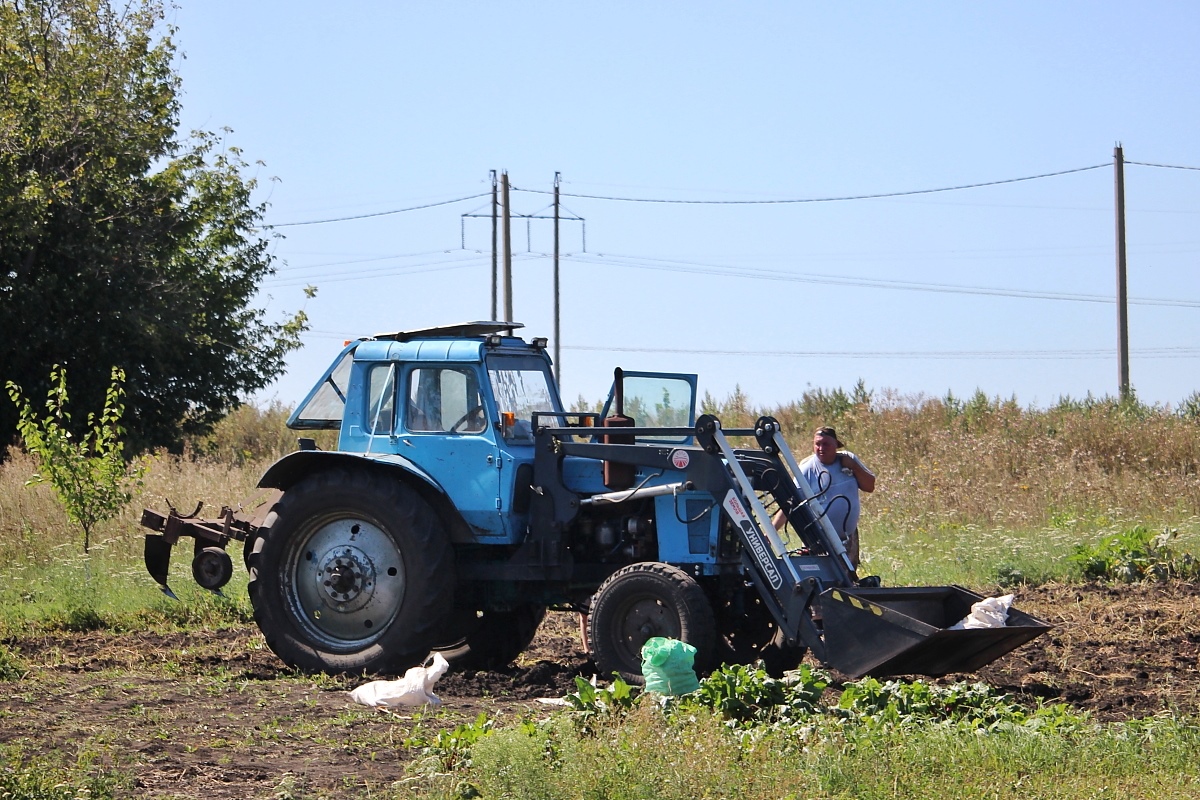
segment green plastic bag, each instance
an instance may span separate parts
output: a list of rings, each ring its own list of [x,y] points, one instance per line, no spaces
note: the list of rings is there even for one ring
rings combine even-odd
[[[693,692],[700,687],[693,666],[697,651],[695,647],[679,640],[663,637],[652,637],[645,642],[641,650],[642,662],[642,673],[646,681],[645,686],[646,691],[666,695],[679,695]]]

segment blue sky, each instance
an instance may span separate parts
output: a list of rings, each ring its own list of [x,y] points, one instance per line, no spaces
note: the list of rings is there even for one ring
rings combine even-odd
[[[263,303],[273,319],[303,305],[313,326],[282,379],[259,399],[299,400],[347,338],[490,316],[490,220],[461,216],[490,210],[487,198],[342,222],[290,224],[392,211],[490,192],[489,170],[508,170],[514,214],[546,213],[555,172],[561,172],[564,209],[586,221],[562,224],[562,390],[567,400],[604,394],[614,367],[697,372],[702,388],[721,398],[739,386],[758,404],[786,402],[809,388],[866,387],[902,397],[986,394],[1044,407],[1064,395],[1114,394],[1117,390],[1113,146],[1121,141],[1126,160],[1200,168],[1200,5],[1182,2],[842,3],[446,3],[183,0],[170,16],[182,54],[183,128],[232,129],[225,139],[254,161],[277,233],[278,274],[264,285]],[[1200,171],[1126,165],[1131,379],[1143,401],[1176,404],[1196,390],[1200,345]],[[548,221],[513,222],[515,316],[530,336],[552,336],[552,227]],[[898,193],[1007,180],[1096,166],[1100,168],[988,187],[878,199],[766,204],[643,203],[571,195],[683,201],[794,200]]]

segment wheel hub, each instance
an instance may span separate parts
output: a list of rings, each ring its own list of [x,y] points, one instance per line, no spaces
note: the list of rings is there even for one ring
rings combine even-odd
[[[369,557],[355,546],[341,546],[326,552],[315,575],[319,591],[337,611],[353,611],[365,606],[372,596],[376,578],[374,566]]]
[[[344,651],[365,647],[383,634],[402,605],[406,586],[403,560],[395,542],[386,530],[362,518],[348,515],[331,517],[319,522],[289,541],[284,571],[284,586],[291,613],[313,642],[332,650]]]

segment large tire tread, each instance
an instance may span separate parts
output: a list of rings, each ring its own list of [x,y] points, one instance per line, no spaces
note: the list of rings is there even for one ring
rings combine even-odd
[[[379,471],[341,468],[312,473],[285,492],[245,557],[250,576],[248,589],[256,621],[272,651],[291,667],[310,672],[398,674],[423,661],[442,626],[444,617],[453,604],[454,578],[453,551],[437,514],[419,494],[397,476]],[[330,509],[348,519],[362,518],[391,535],[403,563],[405,583],[402,600],[386,629],[373,641],[359,648],[331,648],[313,640],[298,621],[286,595],[285,558],[289,548],[299,546],[288,537],[311,535],[316,519],[329,518]]]
[[[593,597],[588,623],[588,641],[598,673],[605,678],[615,673],[630,684],[643,685],[645,681],[641,671],[640,650],[645,641],[655,635],[680,639],[696,648],[695,669],[702,673],[711,668],[716,648],[716,625],[712,607],[701,586],[688,574],[678,567],[659,562],[640,562],[618,569],[601,585]],[[637,619],[644,609],[659,605],[657,621]],[[633,624],[640,621],[645,623],[635,630]]]
[[[433,650],[441,653],[454,669],[492,670],[504,667],[512,663],[531,643],[546,614],[545,606],[528,604],[503,612],[483,612],[478,616],[472,615],[459,636],[449,643],[436,645]]]

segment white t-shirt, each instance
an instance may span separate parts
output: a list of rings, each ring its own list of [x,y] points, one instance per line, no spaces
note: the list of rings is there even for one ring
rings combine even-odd
[[[827,517],[843,540],[851,533],[857,529],[860,512],[859,486],[856,479],[848,467],[842,467],[840,460],[843,455],[853,459],[866,469],[865,465],[850,453],[840,453],[837,461],[827,467],[813,454],[801,461],[799,465],[800,472],[827,511]]]

